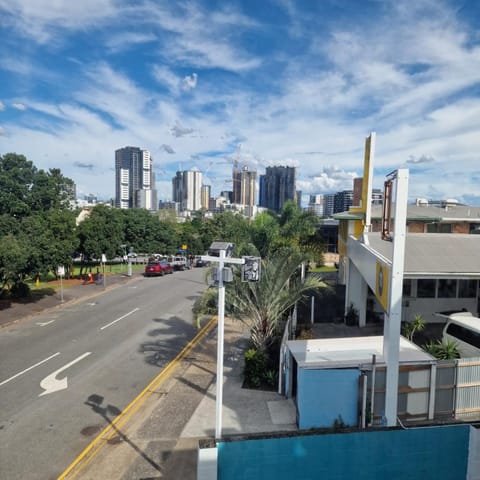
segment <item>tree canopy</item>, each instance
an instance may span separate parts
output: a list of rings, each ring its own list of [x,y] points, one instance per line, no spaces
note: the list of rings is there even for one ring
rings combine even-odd
[[[296,258],[298,254],[320,262],[323,245],[317,233],[317,218],[312,213],[301,211],[294,202],[287,202],[279,215],[273,212],[261,213],[251,220],[229,210],[207,218],[204,212],[198,212],[183,222],[177,222],[175,218],[141,209],[120,210],[104,205],[96,205],[80,224],[76,226],[76,213],[69,203],[75,184],[55,167],[47,171],[38,168],[24,156],[12,153],[0,156],[0,287],[7,288],[28,278],[54,271],[58,265],[70,266],[75,254],[82,253],[85,259],[100,259],[104,253],[109,259],[124,255],[126,249],[148,254],[156,253],[175,254],[182,245],[187,245],[189,255],[204,255],[213,241],[228,241],[236,244],[234,255],[253,255],[265,258],[276,258],[280,256]]]

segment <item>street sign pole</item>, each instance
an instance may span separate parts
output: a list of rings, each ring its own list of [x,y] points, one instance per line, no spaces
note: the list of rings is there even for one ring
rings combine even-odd
[[[217,357],[216,384],[216,412],[215,439],[220,439],[222,434],[222,413],[223,391],[224,335],[224,322],[225,300],[225,290],[223,278],[224,272],[224,263],[241,264],[245,263],[243,258],[234,258],[226,257],[226,250],[219,250],[219,257],[207,255],[201,257],[203,261],[218,263],[218,309]]]

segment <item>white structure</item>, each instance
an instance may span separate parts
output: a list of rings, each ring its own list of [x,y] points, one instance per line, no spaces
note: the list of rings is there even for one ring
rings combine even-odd
[[[197,170],[191,170],[187,171],[177,171],[175,176],[172,180],[172,197],[174,202],[178,202],[180,205],[180,210],[185,211],[196,211],[202,209],[202,173]]]
[[[155,188],[155,177],[153,171],[153,162],[149,151],[135,147],[128,146],[115,151],[115,187],[116,191],[115,200],[115,207],[124,209],[129,208],[144,208],[150,210],[157,210],[157,196]]]

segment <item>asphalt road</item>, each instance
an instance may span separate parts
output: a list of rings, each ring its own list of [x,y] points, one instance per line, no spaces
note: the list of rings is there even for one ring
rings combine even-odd
[[[0,331],[0,479],[56,479],[103,427],[128,405],[196,333],[191,311],[192,304],[206,287],[203,269],[195,269],[156,278],[141,278],[91,299],[43,314]]]

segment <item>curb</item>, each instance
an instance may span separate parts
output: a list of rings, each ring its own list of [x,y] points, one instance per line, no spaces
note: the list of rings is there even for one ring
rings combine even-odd
[[[217,322],[217,317],[213,316],[201,330],[196,335],[177,355],[174,359],[165,366],[162,370],[142,391],[137,397],[133,399],[121,413],[97,435],[97,436],[78,456],[56,480],[75,479],[94,458],[115,434],[119,427],[125,425],[132,416],[137,413],[146,401],[163,383],[167,381],[176,370],[184,357],[213,329]]]

